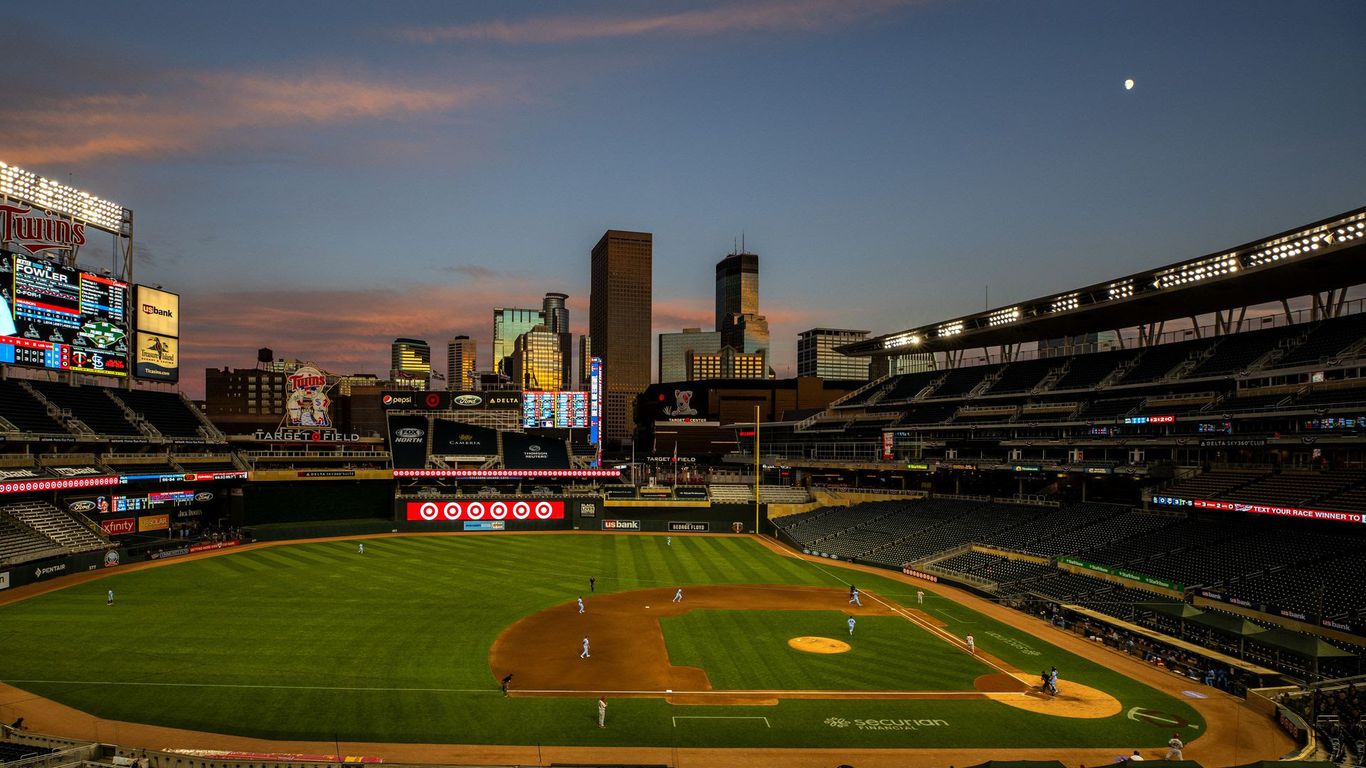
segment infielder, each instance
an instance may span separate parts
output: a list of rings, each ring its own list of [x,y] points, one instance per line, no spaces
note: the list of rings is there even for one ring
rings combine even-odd
[[[683,598],[683,591],[681,587],[676,590],[675,596],[673,598],[672,602],[677,603],[682,602]]]
[[[975,644],[973,636],[969,634],[965,637],[966,643],[966,647],[969,653],[975,654]]]
[[[861,607],[861,603],[860,594],[857,588],[851,588],[851,596],[849,602],[858,606]]]
[[[589,649],[589,638],[585,635],[582,641],[582,650],[580,658],[590,658]]]
[[[850,637],[854,633],[855,623],[856,623],[854,617],[850,616],[847,620],[848,628]]]
[[[1183,760],[1183,751],[1184,745],[1180,738],[1178,733],[1174,732],[1168,743],[1169,748],[1165,758],[1167,760]]]
[[[577,598],[578,614],[585,614],[585,606],[581,596]]]

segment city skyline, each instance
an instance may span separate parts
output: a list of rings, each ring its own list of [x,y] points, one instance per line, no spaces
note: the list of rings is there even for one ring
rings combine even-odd
[[[1061,280],[1083,284],[1206,253],[1359,206],[1363,165],[1354,137],[1366,105],[1351,97],[1366,70],[1356,31],[1366,25],[1366,7],[1353,2],[1316,2],[1313,13],[1272,2],[1167,6],[1143,3],[1018,5],[898,0],[709,1],[668,4],[417,4],[399,18],[371,6],[332,5],[323,16],[302,8],[155,3],[123,8],[54,4],[6,9],[0,17],[13,33],[13,79],[42,84],[7,95],[1,159],[128,206],[137,213],[137,278],[182,293],[181,388],[199,397],[205,367],[249,365],[260,345],[341,373],[384,371],[392,339],[411,335],[438,343],[464,333],[491,350],[486,314],[495,306],[534,306],[546,291],[563,291],[575,301],[574,336],[587,330],[588,250],[606,228],[651,231],[655,242],[654,310],[649,335],[711,325],[712,264],[740,233],[765,260],[764,301],[778,377],[794,373],[796,334],[808,327],[865,328],[878,335],[977,310],[1048,293]],[[108,265],[108,243],[97,237],[81,254],[86,266]],[[1333,120],[1307,122],[1291,104],[1331,104]],[[1315,40],[1308,50],[1267,55],[1269,40]]]

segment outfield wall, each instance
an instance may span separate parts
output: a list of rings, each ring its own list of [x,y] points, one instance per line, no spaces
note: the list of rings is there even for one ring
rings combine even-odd
[[[697,533],[751,533],[755,532],[756,510],[751,504],[713,504],[708,502],[635,500],[626,501],[608,500],[598,497],[539,497],[519,498],[435,497],[402,496],[393,499],[394,525],[398,531],[496,531],[574,530],[626,532]],[[761,506],[757,513],[760,526],[767,527],[767,511]]]

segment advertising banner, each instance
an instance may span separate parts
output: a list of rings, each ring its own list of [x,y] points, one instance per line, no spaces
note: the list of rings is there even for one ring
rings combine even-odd
[[[1366,522],[1366,516],[1356,513],[1246,503],[1240,502],[1165,496],[1152,496],[1151,503],[1168,506],[1181,506],[1226,511],[1316,520],[1356,523]]]
[[[1068,556],[1059,558],[1059,561],[1089,570],[1117,576],[1125,579],[1180,592],[1184,591],[1183,585],[1172,581],[1150,576],[1118,567],[1113,568]]]
[[[515,410],[520,411],[523,407],[522,391],[441,391],[392,390],[381,393],[381,408],[388,410]]]
[[[505,520],[465,520],[463,523],[463,530],[468,531],[500,531],[505,530]]]
[[[179,322],[180,316],[179,295],[144,285],[134,286],[136,329],[150,334],[179,338]]]
[[[425,469],[427,458],[427,431],[429,427],[428,417],[421,415],[389,415],[388,420],[391,453],[393,465],[396,469]]]
[[[895,436],[893,432],[884,432],[882,435],[882,460],[890,460],[894,458],[894,438]]]
[[[595,445],[600,445],[601,441],[600,437],[602,413],[602,395],[603,391],[602,372],[603,367],[601,357],[592,357],[590,367],[589,400],[589,443]]]
[[[602,524],[602,530],[641,531],[641,524],[640,520],[603,519]]]
[[[136,335],[136,350],[134,362],[134,375],[139,378],[160,381],[174,382],[179,380],[178,351],[178,342],[177,338],[139,331]]]
[[[565,502],[561,500],[553,501],[542,500],[534,501],[486,501],[429,501],[421,502],[411,501],[406,503],[406,520],[427,522],[440,521],[485,520],[565,520]]]
[[[5,571],[0,573],[0,590],[9,588],[10,584],[10,571]]]
[[[498,454],[498,432],[494,429],[466,424],[445,419],[438,418],[434,420],[431,449],[431,454],[443,456],[493,456]]]
[[[193,545],[189,547],[190,554],[205,551],[217,550],[226,548],[235,547],[241,544],[241,541],[237,539],[227,540],[228,541],[209,542]]]
[[[170,518],[169,514],[158,514],[138,518],[138,532],[144,532],[168,530]]]
[[[706,486],[679,486],[673,490],[675,498],[681,500],[705,500],[709,498]]]
[[[99,524],[103,532],[107,535],[122,535],[136,532],[136,518],[128,517],[101,521]]]
[[[939,579],[936,575],[923,572],[912,568],[908,564],[903,566],[902,571],[905,575],[931,582],[932,583],[938,583]]]
[[[546,439],[518,433],[507,432],[503,436],[503,460],[505,468],[514,470],[531,469],[568,469],[570,465],[566,444],[562,440]]]

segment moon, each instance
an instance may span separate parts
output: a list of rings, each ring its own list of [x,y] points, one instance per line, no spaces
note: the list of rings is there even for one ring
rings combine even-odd
[[[1124,86],[1125,90],[1132,90],[1135,85],[1135,81],[1132,79],[1126,79],[1124,82]]]

